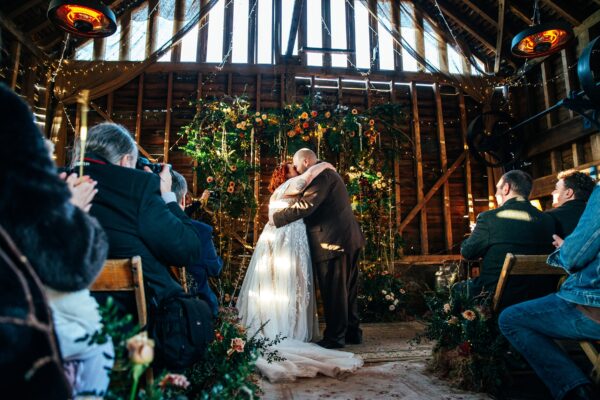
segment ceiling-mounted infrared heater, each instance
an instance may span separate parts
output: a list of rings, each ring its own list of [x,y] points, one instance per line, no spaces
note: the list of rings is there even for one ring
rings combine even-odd
[[[116,19],[114,12],[100,1],[96,0],[51,0],[48,10],[47,15],[51,22],[52,22],[65,31],[80,37],[97,38],[107,37],[113,34],[117,30]]]

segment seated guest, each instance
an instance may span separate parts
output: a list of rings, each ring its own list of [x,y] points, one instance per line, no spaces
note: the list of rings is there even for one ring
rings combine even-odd
[[[212,234],[213,228],[209,225],[199,221],[192,220],[196,232],[202,244],[202,259],[193,264],[188,266],[188,272],[193,276],[197,286],[196,293],[202,296],[210,305],[214,316],[216,317],[218,313],[218,302],[217,297],[213,292],[209,286],[208,277],[216,277],[220,274],[223,264],[222,260],[217,254],[213,241]],[[171,171],[172,175],[172,189],[176,196],[178,204],[183,211],[185,208],[185,196],[187,192],[187,183],[184,177],[176,171]]]
[[[561,171],[557,176],[558,180],[552,193],[553,197],[553,209],[545,212],[556,220],[556,233],[559,237],[564,238],[570,234],[575,228],[586,206],[586,203],[594,188],[595,184],[594,180],[587,174],[574,170]]]
[[[494,293],[500,274],[507,253],[520,254],[549,254],[552,250],[552,235],[555,230],[555,225],[552,218],[533,207],[528,200],[532,187],[532,179],[530,175],[520,170],[513,170],[504,174],[496,185],[497,190],[495,194],[499,207],[479,214],[472,235],[462,243],[461,255],[468,260],[482,259],[480,277],[455,285],[454,291],[467,288],[470,296],[477,296],[483,291]],[[503,298],[502,307],[549,293],[556,289],[555,279],[549,280],[527,277],[510,277]]]
[[[183,292],[181,285],[170,275],[169,266],[183,266],[192,264],[201,258],[202,243],[198,237],[191,221],[180,208],[171,189],[172,180],[169,166],[164,164],[159,174],[135,169],[138,156],[136,144],[131,135],[123,126],[112,123],[102,123],[89,129],[84,166],[86,173],[97,182],[98,193],[94,198],[90,214],[96,217],[107,234],[109,242],[109,258],[127,258],[139,255],[142,260],[143,275],[148,303],[158,305],[162,299]],[[79,160],[79,144],[77,140],[73,160]]]
[[[569,275],[557,293],[509,307],[500,314],[499,325],[502,332],[512,344],[527,360],[531,366],[550,390],[555,399],[599,399],[600,395],[593,391],[590,380],[573,362],[553,339],[600,340],[600,217],[600,186],[597,185],[589,199],[587,206],[575,230],[564,241],[557,237],[555,245],[560,247],[548,257],[548,264],[565,269]]]
[[[100,394],[106,390],[109,382],[107,371],[112,365],[112,359],[106,358],[102,353],[112,354],[112,344],[88,346],[85,342],[74,344],[75,334],[92,333],[101,326],[95,303],[86,291],[104,264],[108,248],[107,238],[97,221],[72,203],[70,199],[80,206],[86,202],[79,202],[94,193],[93,182],[77,183],[71,178],[67,183],[59,177],[29,108],[16,94],[0,84],[0,120],[2,124],[0,131],[0,161],[1,165],[0,184],[0,223],[30,263],[48,293],[57,293],[49,297],[55,331],[47,332],[53,343],[55,332],[63,359],[67,364],[75,362],[78,368],[70,369],[72,393],[65,394],[66,382],[55,374],[48,380],[43,379],[53,368],[52,360],[33,369],[35,363],[49,354],[43,347],[57,348],[55,344],[42,340],[40,329],[28,329],[26,325],[0,324],[0,393],[19,393],[20,398],[37,399],[69,398],[79,393],[90,391]],[[2,269],[0,279],[0,315],[24,318],[30,310],[19,279]],[[80,309],[66,311],[75,319],[83,317],[79,322],[82,329],[64,336],[63,314],[57,310],[63,306],[62,299],[74,294],[83,301],[79,306],[87,308],[83,314]],[[29,285],[33,297],[36,317],[43,322],[48,312],[44,299],[38,297],[33,285]],[[67,185],[73,186],[74,198]]]

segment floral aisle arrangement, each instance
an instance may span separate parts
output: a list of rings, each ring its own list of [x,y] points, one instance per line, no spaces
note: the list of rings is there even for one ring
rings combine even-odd
[[[111,373],[111,380],[108,392],[104,398],[108,400],[157,400],[234,399],[255,398],[260,391],[257,384],[258,380],[254,372],[254,363],[259,356],[265,357],[269,362],[281,360],[277,352],[268,348],[277,343],[283,338],[269,340],[255,335],[249,336],[244,328],[238,323],[237,310],[230,308],[221,309],[216,325],[215,339],[210,345],[203,359],[179,375],[168,371],[160,371],[150,386],[143,380],[144,373],[151,365],[154,359],[154,343],[145,332],[139,332],[139,328],[130,328],[132,316],[120,317],[112,299],[110,297],[106,305],[100,307],[102,318],[103,328],[88,339],[90,343],[101,343],[111,339],[115,347],[115,364]]]
[[[358,304],[362,322],[376,322],[402,320],[406,318],[407,291],[404,284],[397,275],[389,272],[379,264],[367,263],[360,266]]]
[[[428,368],[437,375],[448,380],[454,385],[463,389],[499,394],[503,384],[510,380],[508,365],[518,365],[523,363],[519,356],[510,350],[509,344],[499,330],[496,316],[492,314],[488,299],[479,297],[472,299],[462,294],[449,298],[446,291],[426,295],[426,301],[431,313],[425,332],[416,338],[417,343],[424,338],[435,341],[432,359]]]

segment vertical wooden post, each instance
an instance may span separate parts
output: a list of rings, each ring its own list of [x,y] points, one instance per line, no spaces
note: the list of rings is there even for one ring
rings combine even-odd
[[[424,29],[423,26],[423,15],[421,11],[415,6],[415,18],[416,22],[415,27],[415,49],[418,54],[424,57],[425,55]],[[425,71],[425,66],[418,62],[418,71]]]
[[[175,0],[175,8],[174,12],[175,16],[174,21],[172,34],[174,35],[181,30],[185,16],[185,0]],[[175,62],[179,62],[181,59],[181,42],[176,45],[172,47],[171,57],[171,61]]]
[[[394,154],[394,183],[395,181],[394,188],[395,198],[396,226],[400,227],[401,222],[402,218],[401,211],[401,201],[400,178],[400,172],[399,153],[397,150]]]
[[[600,160],[600,133],[597,133],[590,136],[591,147],[592,161],[596,161]]]
[[[584,156],[583,145],[582,147],[581,143],[573,142],[571,146],[572,146],[573,160],[573,166],[576,167],[585,163]]]
[[[229,96],[233,96],[232,91],[233,75],[230,71],[227,75],[227,95]]]
[[[15,90],[16,88],[18,77],[19,69],[21,54],[21,44],[19,41],[15,41],[13,48],[14,48],[13,55],[14,53],[14,60],[10,83],[11,89]]]
[[[105,39],[103,38],[97,38],[99,39],[94,39],[93,52],[93,60],[96,61],[100,61],[104,58],[105,48]]]
[[[322,0],[321,3],[322,22],[321,26],[322,30],[322,47],[327,48],[332,48],[331,41],[331,5],[330,0]],[[327,68],[331,66],[331,53],[323,53],[323,67]]]
[[[138,92],[136,108],[136,116],[135,137],[136,143],[140,144],[141,132],[142,117],[143,109],[143,103],[144,81],[144,73],[141,73],[138,80]]]
[[[394,41],[393,45],[394,49],[394,58],[395,70],[401,71],[403,63],[402,60],[401,31],[400,14],[400,0],[392,0],[391,5],[391,11],[392,25],[394,36]]]
[[[129,59],[130,48],[129,43],[130,36],[131,16],[131,10],[127,10],[120,18],[121,26],[120,47],[119,56],[119,60],[123,61]]]
[[[194,197],[198,196],[199,189],[198,186],[198,162],[197,158],[194,158],[193,163],[192,187],[192,192]],[[197,81],[196,98],[198,102],[202,99],[202,95],[203,75],[199,72],[197,76]],[[200,113],[200,104],[198,103],[196,107],[196,113]]]
[[[163,151],[163,162],[168,163],[169,159],[170,139],[171,125],[172,103],[173,81],[173,72],[169,72],[168,77],[167,100],[167,106],[165,122],[164,146]]]
[[[149,57],[153,52],[156,46],[156,40],[158,29],[158,19],[160,10],[159,9],[158,0],[148,0],[148,9],[149,17],[147,23],[146,49],[146,57]]]
[[[348,49],[356,50],[355,24],[355,17],[354,8],[350,1],[345,1],[346,23],[346,33],[347,45]],[[351,52],[353,53],[348,54],[348,58],[349,66],[352,67],[356,65],[356,57],[355,52]]]
[[[56,138],[55,145],[55,153],[56,157],[55,162],[57,166],[64,166],[66,161],[66,151],[67,129],[67,125],[65,113],[67,112],[61,102],[56,106],[56,111],[51,121],[51,129],[50,138]]]
[[[475,223],[474,206],[474,201],[472,191],[472,175],[470,159],[470,155],[468,152],[465,159],[465,181],[468,212],[470,225]],[[466,137],[468,128],[467,125],[467,115],[464,97],[464,94],[459,89],[459,100],[460,120],[463,146],[466,151],[468,148]]]
[[[282,33],[282,0],[273,0],[273,34],[272,38],[273,62],[276,66],[277,65],[281,64],[281,55],[282,45],[281,41]],[[307,9],[304,6],[303,9]]]
[[[234,7],[235,7],[234,0],[230,0],[225,2],[224,16],[223,45],[224,46],[223,53],[224,58],[226,63],[230,64],[232,59],[232,53],[231,49],[232,45],[233,31]]]
[[[552,174],[556,174],[562,170],[563,166],[561,152],[557,150],[552,150],[550,153],[551,168]]]
[[[249,0],[249,11],[252,13],[249,15],[248,30],[248,64],[256,64],[256,51],[257,29],[257,22],[258,4],[258,0]]]
[[[285,80],[285,73],[282,72],[280,75],[280,106],[283,110],[283,108],[285,104],[285,97],[286,93],[285,92],[285,85],[286,87]]]
[[[208,25],[210,13],[203,18],[199,22],[197,51],[196,62],[204,62],[206,59],[207,50],[208,30]],[[201,10],[207,6],[207,0],[201,0]]]
[[[107,94],[107,105],[106,107],[107,111],[107,115],[112,119],[113,110],[114,106],[114,92],[111,92]]]
[[[370,46],[369,51],[371,62],[371,68],[378,69],[380,68],[379,65],[380,56],[378,50],[375,54],[374,50],[378,47],[378,31],[377,8],[377,0],[368,0],[369,18],[368,17],[369,25],[369,38]]]
[[[545,61],[540,64],[542,79],[543,94],[544,100],[544,104],[545,108],[550,108],[552,99],[551,91],[548,80],[551,74],[549,65],[547,61]],[[548,129],[553,126],[554,118],[554,113],[552,112],[545,115],[546,123]]]
[[[571,92],[574,88],[573,83],[573,76],[569,68],[569,61],[573,58],[569,56],[571,55],[571,50],[563,49],[561,52],[561,63],[565,86],[565,95],[569,96]],[[569,115],[572,119],[574,115],[573,110],[569,109]]]
[[[417,88],[415,82],[410,82],[410,89],[413,119],[413,135],[416,167],[417,189],[417,202],[422,203],[424,196],[423,167],[420,128],[420,121],[418,107],[418,103]],[[423,207],[420,213],[420,227],[421,253],[425,255],[429,254],[427,224],[427,216],[426,207]]]
[[[448,163],[447,159],[444,120],[439,82],[435,82],[433,88],[435,97],[437,129],[440,152],[440,162],[442,173],[446,172]],[[443,185],[443,212],[444,228],[446,244],[446,250],[450,252],[453,243],[451,213],[449,185],[447,181]]]

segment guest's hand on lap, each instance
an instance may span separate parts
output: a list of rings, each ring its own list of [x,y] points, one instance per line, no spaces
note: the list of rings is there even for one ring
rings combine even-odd
[[[562,238],[555,234],[552,236],[554,240],[552,243],[557,249],[561,247],[564,241]]]

